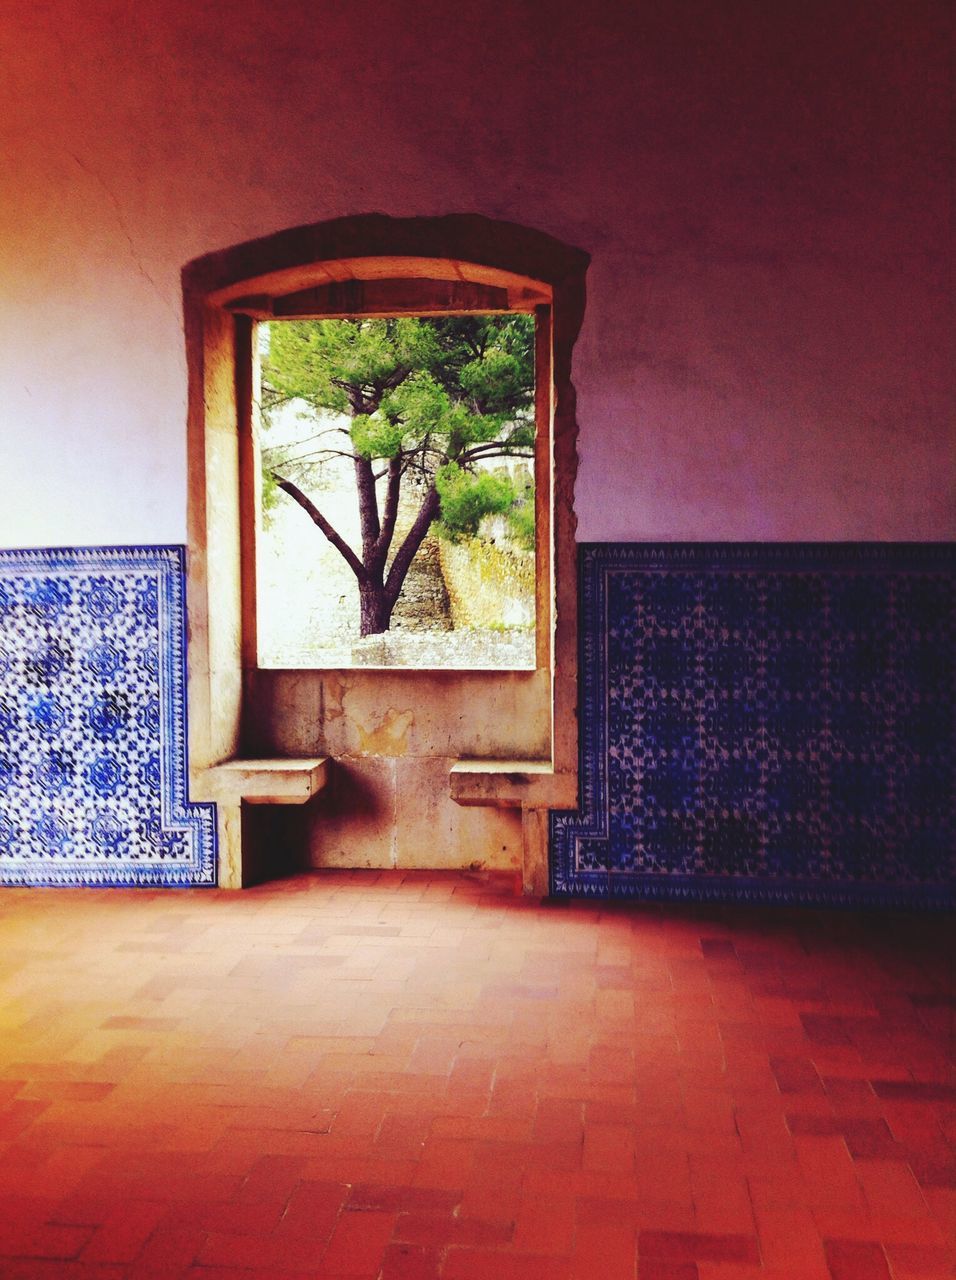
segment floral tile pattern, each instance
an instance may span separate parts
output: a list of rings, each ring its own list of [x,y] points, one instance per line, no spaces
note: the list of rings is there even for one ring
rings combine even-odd
[[[551,886],[556,895],[944,905],[952,901],[956,867],[956,548],[943,544],[588,544],[581,547],[581,810],[551,815]]]
[[[175,886],[215,884],[216,874],[214,806],[187,802],[185,666],[184,551],[177,547],[53,550],[0,551],[0,884],[60,885]]]

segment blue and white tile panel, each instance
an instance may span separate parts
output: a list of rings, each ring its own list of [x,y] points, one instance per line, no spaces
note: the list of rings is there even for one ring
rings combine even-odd
[[[185,559],[180,547],[11,550],[0,552],[0,884],[83,886],[183,886],[216,884],[215,806],[188,803],[185,644]]]
[[[591,544],[580,547],[581,808],[551,815],[551,888],[554,895],[935,906],[953,903],[956,866],[956,548],[948,544]]]

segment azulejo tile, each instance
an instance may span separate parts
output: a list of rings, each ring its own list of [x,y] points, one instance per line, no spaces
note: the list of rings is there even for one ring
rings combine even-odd
[[[551,815],[551,889],[555,895],[929,905],[952,904],[956,851],[956,549],[951,544],[584,544],[580,549],[581,808]]]
[[[185,556],[181,547],[137,547],[0,551],[0,883],[37,885],[162,886],[212,885],[217,880],[214,806],[188,803],[185,648]]]

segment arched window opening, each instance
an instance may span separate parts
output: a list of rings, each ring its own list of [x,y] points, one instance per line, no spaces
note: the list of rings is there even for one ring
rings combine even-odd
[[[259,832],[268,854],[279,817],[248,806],[298,803],[323,794],[297,816],[301,856],[311,865],[448,865],[520,868],[525,886],[544,886],[543,811],[576,803],[576,576],[573,504],[576,433],[570,354],[583,316],[586,255],[532,230],[471,215],[415,219],[368,215],[292,229],[195,260],[183,272],[189,392],[189,750],[193,792],[219,803],[220,884],[239,886],[275,872],[254,864],[248,849]],[[402,620],[403,597],[429,538],[440,563],[469,548],[489,563],[502,548],[527,566],[532,602],[523,625],[510,623],[499,598],[485,632],[509,642],[525,630],[523,654],[448,655]],[[279,503],[297,541],[334,556],[340,585],[310,601],[297,582],[306,552],[292,553],[283,595],[270,597],[268,522]],[[275,631],[299,610],[353,627],[346,646],[319,658]],[[330,478],[302,463],[314,435],[335,444],[321,458],[349,482],[334,501],[350,505],[350,530],[330,511]],[[276,423],[265,416],[303,413],[306,433],[275,453]],[[476,606],[478,573],[455,586],[461,606]]]

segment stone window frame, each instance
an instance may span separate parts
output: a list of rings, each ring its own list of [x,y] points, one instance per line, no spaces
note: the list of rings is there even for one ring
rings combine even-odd
[[[551,759],[535,762],[532,774],[516,782],[514,772],[480,780],[480,794],[461,803],[515,803],[525,811],[575,806],[577,785],[577,607],[574,493],[577,428],[570,356],[583,318],[588,255],[538,231],[472,214],[410,219],[369,214],[293,228],[196,259],[182,270],[187,364],[189,688],[190,773],[195,781],[217,763],[243,755],[243,674],[256,663],[255,618],[249,575],[254,573],[255,501],[252,429],[254,316],[275,313],[277,301],[323,289],[351,287],[345,281],[434,280],[509,290],[508,294],[540,309],[537,342],[547,331],[545,312],[550,309],[550,379],[536,379],[537,436],[550,442],[550,481],[542,525],[549,530],[537,562],[539,590],[545,592],[546,624],[536,626],[537,663],[550,669]]]
[[[551,429],[552,425],[551,322],[552,288],[514,274],[496,270],[491,284],[488,270],[468,263],[428,261],[411,257],[384,257],[322,263],[321,272],[332,279],[289,293],[245,294],[224,299],[226,310],[253,323],[237,323],[237,364],[249,361],[252,372],[249,393],[252,411],[240,414],[240,430],[249,437],[240,453],[240,472],[242,527],[243,664],[245,668],[261,667],[258,640],[259,617],[257,569],[261,514],[261,472],[254,418],[259,397],[259,366],[255,336],[255,324],[307,319],[418,317],[497,314],[528,314],[534,316],[534,407],[535,439],[532,463],[535,483],[535,671],[551,667]],[[416,663],[406,666],[388,666],[388,670],[428,670],[436,664]],[[512,669],[507,663],[480,668],[488,671]],[[312,669],[335,669],[329,663]]]

